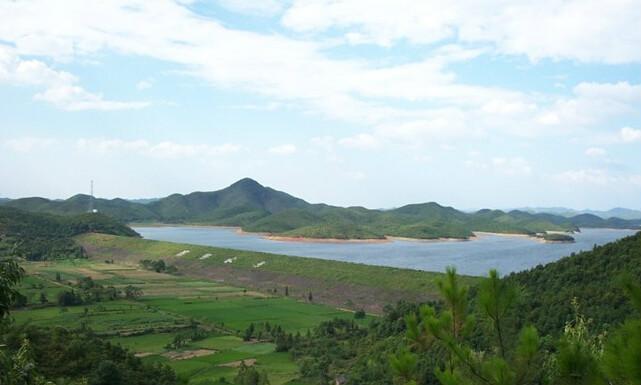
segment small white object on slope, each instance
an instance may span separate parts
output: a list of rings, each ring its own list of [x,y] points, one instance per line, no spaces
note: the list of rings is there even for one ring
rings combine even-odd
[[[175,255],[176,257],[180,257],[184,256],[190,252],[190,250],[184,250],[180,252]]]
[[[212,256],[212,254],[208,253],[203,255],[198,259],[202,260],[206,259]]]
[[[262,261],[258,263],[252,266],[255,268],[258,268],[266,264],[266,261]]]
[[[232,263],[237,260],[237,257],[232,257],[234,258],[229,258],[224,261],[225,264],[228,264]]]

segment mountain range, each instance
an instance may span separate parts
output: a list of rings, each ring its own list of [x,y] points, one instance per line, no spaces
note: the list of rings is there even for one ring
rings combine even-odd
[[[532,213],[546,213],[569,217],[570,217],[582,214],[590,214],[598,216],[605,219],[612,218],[617,218],[631,220],[636,220],[641,219],[641,210],[636,210],[625,208],[621,208],[619,207],[608,210],[591,210],[587,209],[583,210],[578,210],[562,207],[526,207],[515,209]]]
[[[574,231],[581,227],[639,228],[641,220],[628,220],[617,218],[604,219],[592,214],[582,214],[570,217],[544,213],[531,213],[519,210],[506,211],[485,209],[471,213],[467,213],[432,202],[408,205],[390,210],[377,210],[360,207],[341,207],[324,204],[312,204],[286,193],[264,186],[249,178],[245,178],[221,190],[186,194],[176,194],[144,203],[120,199],[102,199],[80,194],[65,200],[51,200],[37,197],[16,199],[4,202],[4,206],[30,211],[65,215],[85,213],[92,207],[104,214],[124,222],[203,224],[237,226],[248,232],[261,232],[290,237],[354,239],[381,239],[392,236],[424,239],[447,238],[465,239],[473,236],[474,231],[506,233],[533,234],[548,231]]]

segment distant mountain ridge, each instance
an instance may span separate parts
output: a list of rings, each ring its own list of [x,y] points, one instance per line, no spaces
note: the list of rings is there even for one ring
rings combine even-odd
[[[239,226],[246,232],[261,232],[290,237],[353,239],[382,239],[386,237],[403,237],[424,239],[447,238],[468,239],[476,231],[505,233],[533,234],[548,231],[572,231],[582,227],[638,228],[641,222],[618,219],[605,219],[589,214],[569,218],[550,214],[534,214],[518,210],[508,211],[483,209],[473,213],[467,213],[432,202],[408,205],[389,210],[377,210],[360,207],[340,207],[323,204],[312,204],[284,192],[267,187],[249,178],[244,178],[221,190],[186,194],[175,194],[143,204],[122,199],[102,199],[80,194],[63,201],[54,201],[42,198],[26,198],[11,200],[3,205],[30,211],[57,214],[77,214],[85,212],[92,207],[105,214],[124,222],[148,222],[201,224]]]
[[[561,207],[525,207],[516,209],[517,210],[533,213],[542,213],[553,214],[567,217],[571,217],[583,214],[590,214],[595,215],[604,219],[613,218],[617,218],[629,220],[636,220],[641,219],[641,210],[637,210],[619,207],[604,211],[600,210],[578,210]]]

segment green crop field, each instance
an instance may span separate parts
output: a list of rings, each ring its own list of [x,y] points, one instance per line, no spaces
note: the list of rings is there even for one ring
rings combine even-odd
[[[223,326],[239,332],[248,327],[250,323],[260,323],[267,322],[280,325],[286,330],[292,332],[303,332],[317,325],[324,320],[339,317],[352,317],[352,314],[344,311],[335,310],[327,306],[314,304],[302,304],[292,299],[286,298],[245,296],[220,299],[202,298],[179,299],[164,297],[142,298],[141,302],[155,308],[165,311],[171,311],[201,321]]]
[[[89,328],[99,335],[134,352],[145,361],[166,363],[190,384],[215,383],[223,377],[231,381],[236,374],[241,360],[267,371],[272,384],[292,384],[298,373],[297,367],[287,352],[276,352],[274,343],[253,340],[246,342],[240,337],[251,322],[257,325],[265,322],[282,327],[287,332],[304,332],[323,321],[337,317],[353,319],[353,313],[318,304],[301,302],[294,299],[256,292],[205,279],[195,279],[184,276],[163,274],[141,269],[133,265],[82,260],[66,260],[53,262],[32,262],[22,264],[28,274],[21,284],[21,290],[28,299],[24,309],[13,311],[12,316],[17,324],[29,323],[40,326],[75,328]],[[135,299],[106,300],[75,306],[57,306],[58,293],[79,289],[78,283],[90,276],[96,284],[122,289],[131,284],[142,290],[142,295]],[[176,337],[195,323],[208,332],[203,338],[178,347],[169,347]],[[363,324],[370,321],[366,319],[357,321]],[[47,302],[41,300],[43,294]]]

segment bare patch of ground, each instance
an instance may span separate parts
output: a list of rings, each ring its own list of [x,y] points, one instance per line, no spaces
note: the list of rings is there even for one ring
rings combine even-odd
[[[168,358],[171,360],[183,360],[215,354],[217,352],[216,350],[202,349],[196,349],[198,350],[180,351],[176,351],[166,352],[161,355]]]
[[[250,358],[252,359],[247,359],[220,364],[217,366],[222,367],[228,367],[237,368],[241,366],[244,363],[245,366],[251,366],[255,365],[256,361],[256,359]]]

